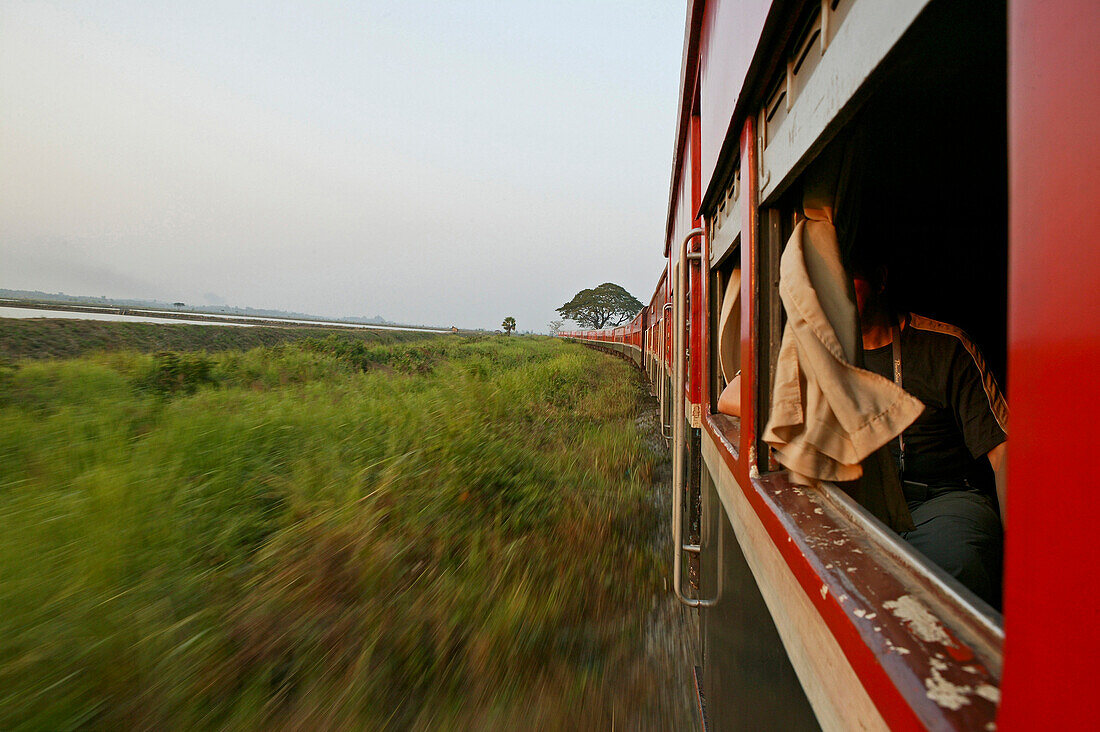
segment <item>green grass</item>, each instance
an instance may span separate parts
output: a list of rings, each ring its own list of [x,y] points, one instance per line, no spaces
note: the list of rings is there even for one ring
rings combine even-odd
[[[0,318],[0,359],[51,358],[71,358],[95,352],[131,350],[144,351],[191,351],[204,350],[212,352],[247,349],[328,336],[335,330],[308,326],[281,327],[277,326],[242,327],[187,324],[164,324],[66,319],[24,319]],[[386,344],[437,337],[433,334],[411,331],[356,329],[342,329],[338,331],[340,338],[347,341]]]
[[[100,354],[73,360],[24,360],[0,368],[0,729],[384,728],[432,727],[607,726],[614,709],[622,720],[632,705],[616,688],[641,640],[649,600],[659,592],[660,567],[649,542],[658,518],[649,492],[652,461],[633,422],[641,400],[641,380],[624,362],[549,338],[445,338],[379,346],[341,337],[216,354]]]

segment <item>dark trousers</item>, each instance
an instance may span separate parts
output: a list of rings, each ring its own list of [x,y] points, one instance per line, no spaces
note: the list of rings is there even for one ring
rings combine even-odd
[[[1000,609],[1003,534],[999,516],[990,497],[966,486],[946,486],[930,487],[919,484],[905,483],[906,496],[915,526],[914,530],[902,533],[902,537],[934,563],[942,568],[994,608]]]

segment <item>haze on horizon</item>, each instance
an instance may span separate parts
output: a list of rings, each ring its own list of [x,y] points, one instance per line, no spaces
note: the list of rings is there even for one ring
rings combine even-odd
[[[0,287],[281,309],[327,316],[380,316],[402,322],[492,329],[513,314],[521,330],[541,331],[578,289],[613,280],[647,302],[660,272],[685,8],[672,0],[416,2],[130,2],[32,3],[0,2]]]

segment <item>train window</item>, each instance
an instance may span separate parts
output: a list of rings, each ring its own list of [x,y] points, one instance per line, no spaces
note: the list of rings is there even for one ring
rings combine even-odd
[[[738,380],[741,368],[741,275],[740,262],[730,260],[720,268],[712,272],[712,287],[713,299],[710,312],[718,314],[711,322],[711,342],[718,345],[712,351],[711,371],[713,378],[711,385],[711,412],[733,417],[740,417],[740,392],[731,390],[729,394],[725,394],[726,387]],[[727,428],[737,427],[732,423],[726,423]]]
[[[868,260],[886,264],[891,308],[902,313],[912,312],[959,327],[977,344],[998,383],[1005,387],[1007,300],[1007,128],[1005,22],[1004,7],[934,2],[876,72],[859,106],[815,161],[842,156],[852,172],[837,208],[837,234],[845,261]],[[811,162],[760,216],[759,400],[763,409],[769,404],[783,319],[778,297],[778,261],[796,217],[804,188],[817,184],[821,169]],[[974,488],[988,493],[992,488],[992,472],[980,458],[974,464]],[[780,466],[761,460],[761,471]],[[996,592],[984,598],[996,607]],[[758,455],[770,455],[761,442]]]
[[[740,372],[740,254],[742,206],[740,167],[733,174],[716,212],[707,222],[709,260],[710,294],[709,312],[713,314],[710,320],[710,342],[717,345],[710,350],[710,412],[716,414],[723,411],[728,418],[734,416],[728,407],[720,410],[719,405],[724,389]],[[737,443],[735,432],[739,432],[739,419],[722,419],[722,427],[732,442]]]

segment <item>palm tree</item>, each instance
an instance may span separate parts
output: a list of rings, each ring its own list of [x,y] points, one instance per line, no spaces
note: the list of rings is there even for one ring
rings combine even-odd
[[[514,317],[509,316],[504,319],[502,323],[502,327],[504,330],[506,335],[509,335],[512,330],[513,332],[516,328],[516,322]]]

